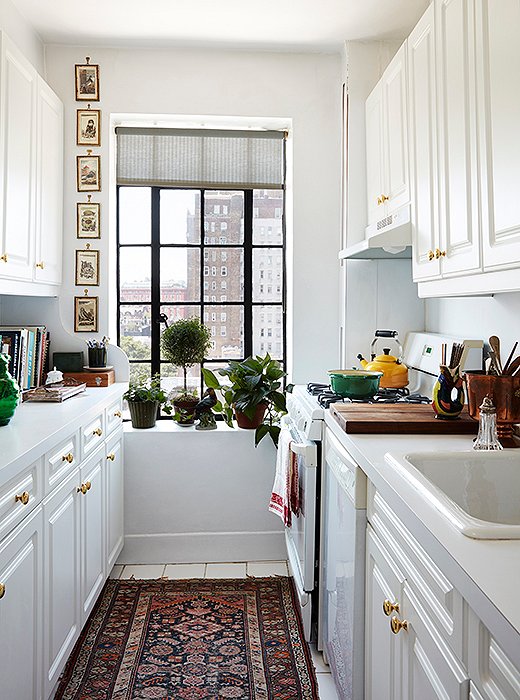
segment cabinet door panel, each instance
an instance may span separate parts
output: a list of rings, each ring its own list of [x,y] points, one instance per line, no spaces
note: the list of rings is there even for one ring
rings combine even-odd
[[[383,192],[383,146],[382,139],[383,117],[382,94],[381,82],[376,87],[369,96],[366,103],[366,140],[367,214],[368,224],[373,223],[384,217],[384,208],[377,203]]]
[[[383,102],[384,110],[383,117],[384,129],[385,175],[384,194],[389,198],[388,209],[393,211],[409,202],[408,159],[407,102],[406,73],[406,45],[403,45],[391,62],[382,79]]]
[[[79,517],[80,495],[77,491],[80,470],[76,469],[44,504],[44,519],[46,556],[44,566],[45,593],[44,642],[44,688],[47,696],[50,694],[71,651],[80,629],[79,609]]]
[[[401,700],[400,676],[401,666],[401,642],[390,630],[390,618],[383,611],[383,604],[385,600],[395,603],[401,604],[402,576],[386,553],[379,539],[369,525],[367,529],[366,577],[365,662],[365,700]]]
[[[481,0],[477,4],[477,53],[479,96],[481,161],[482,165],[483,243],[484,268],[517,266],[520,261],[520,199],[518,195],[518,184],[520,180],[520,94],[508,77],[520,75],[520,46],[518,39],[520,28],[520,2],[516,0]]]
[[[437,277],[440,273],[440,261],[431,255],[439,245],[438,234],[437,139],[436,109],[437,101],[435,71],[435,53],[434,8],[432,3],[408,38],[408,70],[411,208],[413,247],[413,276],[415,281]]]
[[[437,5],[436,25],[437,29],[437,69],[439,96],[439,151],[440,249],[446,253],[441,265],[443,275],[479,270],[480,266],[479,216],[475,87],[476,83],[474,51],[475,27],[474,22],[473,3],[468,0],[440,0]]]
[[[40,656],[41,652],[42,572],[42,511],[40,507],[25,520],[4,542],[0,547],[0,582],[5,588],[4,596],[0,600],[0,647],[2,651],[0,655],[0,698],[14,700],[38,700],[42,698]]]
[[[107,573],[111,570],[123,545],[124,531],[123,508],[123,490],[124,486],[123,469],[123,439],[121,433],[117,439],[109,442],[107,446],[106,467],[106,507],[107,541]]]
[[[0,237],[0,255],[8,257],[0,262],[0,275],[20,279],[32,280],[34,217],[34,152],[35,146],[36,72],[26,60],[3,34],[0,39],[2,47],[0,86],[0,103],[2,110],[0,117],[0,165],[1,171],[0,190],[1,196]]]
[[[105,560],[105,548],[104,544],[105,530],[105,517],[104,508],[105,498],[103,478],[105,455],[104,449],[97,452],[85,465],[80,471],[80,483],[88,488],[85,494],[81,493],[80,505],[81,511],[81,596],[82,624],[90,612],[100,592],[104,582]]]

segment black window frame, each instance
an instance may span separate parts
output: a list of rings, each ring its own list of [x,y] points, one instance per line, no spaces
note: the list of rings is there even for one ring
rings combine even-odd
[[[130,364],[151,364],[151,375],[161,371],[161,365],[170,363],[160,358],[160,336],[164,327],[160,318],[161,310],[160,285],[160,253],[163,248],[200,249],[199,269],[200,301],[174,301],[175,306],[196,306],[200,308],[200,318],[203,323],[205,307],[214,306],[238,306],[243,308],[244,316],[243,357],[234,359],[245,359],[253,354],[253,307],[278,306],[282,311],[282,353],[278,360],[283,369],[287,369],[287,257],[285,188],[280,189],[282,197],[282,240],[280,244],[266,243],[262,245],[253,242],[253,213],[254,192],[261,190],[274,191],[268,188],[234,188],[162,186],[143,185],[151,190],[151,231],[149,243],[120,243],[120,190],[133,187],[125,184],[116,186],[116,237],[117,259],[116,263],[117,293],[117,345],[121,340],[121,306],[151,306],[151,349],[150,359],[129,359]],[[200,193],[200,243],[160,243],[160,193],[164,190],[196,191]],[[222,250],[242,248],[244,252],[244,280],[243,301],[211,301],[211,295],[207,293],[208,301],[204,299],[205,294],[204,283],[208,276],[204,274],[204,267],[211,268],[210,261],[203,258],[205,248],[217,248]],[[205,209],[205,194],[221,191],[242,193],[244,198],[244,220],[243,243],[217,243],[205,242],[211,232],[204,231]],[[137,301],[133,302],[121,301],[120,253],[123,248],[139,248],[146,247],[151,249],[151,302]],[[282,284],[280,301],[253,301],[253,253],[255,249],[280,249],[282,253]],[[229,358],[204,358],[202,366],[228,362]],[[202,373],[199,382],[199,391],[203,390]]]

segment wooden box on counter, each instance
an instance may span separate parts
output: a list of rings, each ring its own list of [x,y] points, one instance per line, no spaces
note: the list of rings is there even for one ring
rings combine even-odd
[[[77,381],[86,383],[87,387],[106,387],[115,383],[115,372],[113,369],[101,370],[103,371],[92,372],[88,371],[84,372],[70,372],[64,373],[64,377],[71,377],[77,380]]]

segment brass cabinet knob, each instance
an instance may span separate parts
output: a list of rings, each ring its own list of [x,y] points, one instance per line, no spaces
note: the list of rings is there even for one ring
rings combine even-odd
[[[117,418],[121,418],[122,416],[122,415],[121,411],[117,410],[118,411],[115,411],[113,415]]]
[[[381,202],[382,204],[390,199],[389,198],[389,197],[383,194],[381,196]]]
[[[395,612],[399,613],[400,609],[399,603],[398,602],[392,603],[390,600],[386,599],[383,603],[383,611],[386,616],[390,616],[393,612]]]
[[[42,261],[35,264],[35,267],[43,270],[45,266],[44,263],[44,261]]]
[[[438,248],[436,248],[435,253],[435,258],[438,259],[446,256],[446,251],[442,251]]]
[[[4,254],[0,256],[0,260],[4,262],[5,263],[7,263],[8,259],[8,257],[7,253],[4,253]]]
[[[92,434],[97,436],[101,436],[102,434],[102,429],[100,428],[98,428],[94,430]]]
[[[91,482],[89,481],[88,480],[85,484],[87,492],[88,491],[91,489]]]
[[[30,497],[30,494],[26,491],[25,491],[21,494],[19,494],[15,495],[15,502],[21,502],[23,506],[24,505],[27,505],[29,501]]]
[[[0,600],[5,594],[5,585],[1,583],[0,584]]]
[[[430,261],[434,259],[435,255],[436,254],[432,251],[434,250],[429,250],[428,253],[428,260]]]
[[[378,196],[377,200],[377,204],[378,206],[382,204],[383,202],[380,196],[379,198]]]
[[[408,629],[408,621],[406,620],[401,621],[395,616],[393,616],[390,621],[391,630],[396,636],[403,628],[406,632]]]
[[[78,493],[80,492],[84,495],[86,494],[89,489],[90,491],[91,486],[91,482],[87,481],[88,482],[82,483],[80,487],[77,487],[77,491]]]
[[[73,454],[69,452],[68,454],[62,456],[62,461],[65,461],[69,463],[70,465],[74,460],[74,456]]]
[[[106,458],[107,460],[114,461],[115,459],[115,454],[113,453],[109,453]]]

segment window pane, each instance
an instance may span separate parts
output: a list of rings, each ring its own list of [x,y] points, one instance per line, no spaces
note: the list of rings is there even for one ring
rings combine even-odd
[[[160,313],[164,313],[167,317],[169,325],[177,320],[183,318],[188,318],[195,317],[200,319],[200,307],[193,305],[184,305],[166,304],[160,306]],[[161,359],[166,361],[166,359],[161,350]],[[161,324],[161,332],[165,330],[165,326]]]
[[[120,251],[120,298],[121,302],[151,302],[151,249],[148,247],[134,247],[126,248],[122,247]]]
[[[244,288],[244,250],[240,248],[230,248],[222,249],[209,247],[204,249],[203,275],[204,279],[204,301],[208,302],[233,301],[242,301]],[[221,299],[223,295],[227,299]]]
[[[121,305],[120,310],[120,346],[126,353],[130,359],[137,360],[149,360],[151,356],[151,307],[148,305]]]
[[[204,241],[206,245],[243,244],[244,216],[244,196],[242,192],[230,191],[205,191],[204,196]]]
[[[215,358],[238,359],[243,357],[244,349],[244,311],[242,306],[231,306],[209,305],[204,307],[204,324],[210,329],[212,345],[209,355],[210,358]]]
[[[151,239],[151,188],[145,187],[119,187],[119,242],[122,244],[131,244],[135,243],[140,244],[150,243]]]
[[[130,363],[130,381],[135,382],[145,378],[150,378],[151,374],[151,364],[147,363]]]
[[[183,370],[168,363],[163,363],[161,366],[161,385],[167,394],[173,393],[174,394],[179,390],[183,389],[184,380],[183,375]],[[187,391],[194,392],[200,397],[200,385],[201,381],[200,374],[200,365],[195,365],[187,370]]]
[[[283,241],[282,219],[283,205],[283,192],[280,190],[255,190],[253,193],[253,243],[256,245],[281,245]]]
[[[160,253],[161,301],[198,301],[200,297],[200,249],[174,248],[162,248]]]
[[[200,244],[200,192],[193,190],[161,190],[160,195],[160,244],[182,244],[187,243]]]
[[[255,306],[253,309],[253,353],[256,355],[264,355],[268,353],[275,359],[281,359],[283,355],[282,306]]]
[[[282,262],[283,258],[281,249],[265,248],[257,248],[253,250],[253,301],[258,302],[282,302]]]

